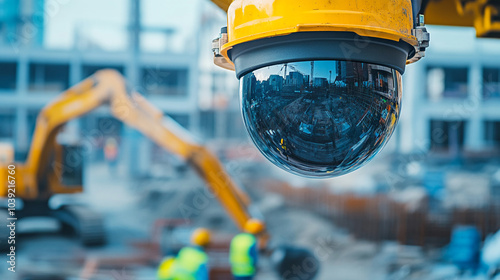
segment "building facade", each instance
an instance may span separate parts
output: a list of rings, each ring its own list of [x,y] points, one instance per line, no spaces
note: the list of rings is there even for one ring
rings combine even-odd
[[[430,26],[432,41],[425,58],[413,65],[408,65],[404,74],[402,114],[398,129],[399,137],[397,137],[400,151],[404,153],[425,152],[430,151],[447,154],[454,154],[464,152],[475,152],[500,151],[500,40],[490,39],[476,39],[474,28],[466,28]]]

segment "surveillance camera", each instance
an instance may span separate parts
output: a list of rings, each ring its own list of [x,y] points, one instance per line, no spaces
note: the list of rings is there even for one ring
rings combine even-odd
[[[410,48],[402,44],[387,45],[380,41],[372,39],[366,42],[367,48],[363,53],[364,57],[358,56],[359,61],[346,60],[341,43],[355,42],[356,35],[351,33],[337,34],[334,38],[330,32],[319,32],[315,33],[297,33],[284,38],[271,38],[252,42],[234,47],[230,55],[235,64],[240,82],[240,97],[244,123],[253,141],[266,158],[278,166],[295,174],[312,177],[329,177],[342,175],[357,169],[379,152],[393,132],[400,114],[401,91],[401,76]],[[399,55],[399,61],[395,60]]]
[[[396,8],[386,1],[357,1],[356,8],[347,1],[333,4],[329,1],[238,1],[232,3],[228,11],[228,26],[217,49],[220,64],[226,68],[233,68],[240,83],[241,109],[245,125],[253,141],[264,156],[276,165],[290,172],[307,177],[334,177],[354,171],[374,157],[387,142],[394,130],[400,115],[402,92],[401,76],[405,70],[405,65],[421,57],[429,41],[417,39],[413,34],[428,34],[424,29],[414,30],[410,1],[403,0]],[[382,13],[388,18],[380,19]]]

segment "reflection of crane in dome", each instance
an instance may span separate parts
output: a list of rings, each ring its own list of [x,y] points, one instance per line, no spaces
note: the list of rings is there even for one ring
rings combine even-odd
[[[305,77],[309,76],[304,73],[291,64],[285,63],[280,69],[277,74],[281,76],[283,70],[283,86],[287,88],[283,90],[291,93],[296,92],[303,91],[307,83]],[[290,68],[290,72],[287,72],[288,68]]]
[[[278,73],[278,74],[282,72],[284,70],[283,76],[286,81],[287,72],[287,68],[289,67],[296,72],[297,72],[305,76],[305,74],[299,70],[294,66],[292,65],[288,65],[288,63],[285,63],[281,68]]]

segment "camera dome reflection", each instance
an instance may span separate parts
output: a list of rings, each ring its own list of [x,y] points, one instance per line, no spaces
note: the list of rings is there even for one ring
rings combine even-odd
[[[280,64],[262,68],[249,73],[240,78],[241,107],[245,124],[252,139],[262,153],[274,164],[293,173],[310,177],[333,177],[348,173],[357,169],[367,162],[380,151],[392,134],[400,114],[401,88],[401,76],[399,72],[388,67],[366,63],[347,61],[309,61]]]

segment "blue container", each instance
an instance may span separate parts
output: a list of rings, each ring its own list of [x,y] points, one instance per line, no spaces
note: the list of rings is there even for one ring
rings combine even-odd
[[[452,230],[451,240],[448,251],[451,261],[461,269],[475,269],[478,263],[481,243],[481,239],[480,234],[477,228],[473,226],[457,226]]]

